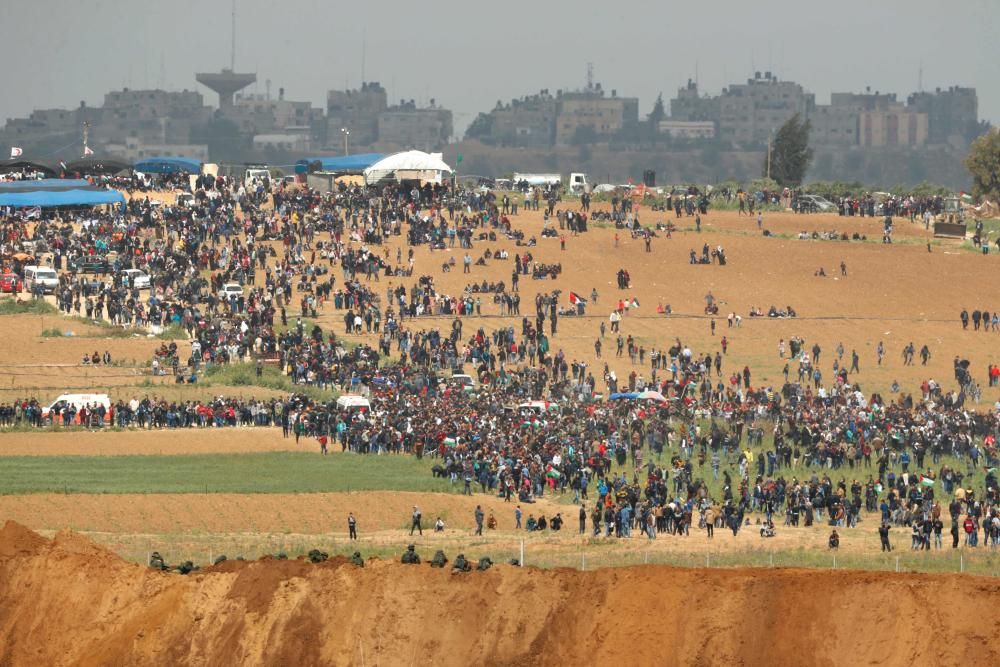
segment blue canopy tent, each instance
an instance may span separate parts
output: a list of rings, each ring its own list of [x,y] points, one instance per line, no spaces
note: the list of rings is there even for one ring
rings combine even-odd
[[[121,192],[114,190],[106,190],[97,188],[50,191],[43,190],[28,192],[0,192],[0,206],[21,207],[94,206],[112,204],[125,205],[125,197]]]
[[[0,182],[0,193],[43,191],[68,190],[72,189],[87,188],[91,186],[90,182],[84,179],[41,179],[37,180],[30,180],[10,181]]]
[[[295,173],[302,174],[316,171],[342,173],[354,173],[359,174],[386,156],[384,154],[376,153],[359,154],[335,157],[326,157],[304,158],[295,163]]]
[[[137,161],[132,167],[136,172],[149,173],[170,174],[174,173],[190,173],[197,174],[201,172],[203,162],[194,159],[181,157],[153,157]]]

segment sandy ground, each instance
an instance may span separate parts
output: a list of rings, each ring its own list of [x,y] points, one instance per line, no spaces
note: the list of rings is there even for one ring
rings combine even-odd
[[[347,664],[524,665],[596,664],[611,661],[645,665],[819,665],[852,664],[911,665],[916,660],[936,665],[989,665],[1000,660],[991,632],[1000,618],[996,605],[1000,584],[995,578],[786,569],[685,569],[656,566],[582,572],[496,566],[487,572],[462,573],[374,560],[361,570],[338,558],[315,566],[304,560],[230,562],[184,577],[129,564],[83,537],[67,532],[48,540],[9,522],[0,533],[0,655],[10,665]]]
[[[294,439],[283,439],[279,428],[226,428],[215,430],[200,429],[184,430],[133,430],[125,432],[99,432],[77,431],[54,433],[43,432],[13,432],[0,435],[0,456],[45,456],[64,455],[87,456],[214,454],[289,451],[315,451],[315,440],[308,439],[296,447]]]

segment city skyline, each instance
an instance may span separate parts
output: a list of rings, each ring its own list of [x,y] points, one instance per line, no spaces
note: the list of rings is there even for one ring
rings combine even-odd
[[[572,90],[585,87],[588,63],[594,63],[594,81],[640,101],[640,116],[648,113],[660,92],[666,101],[690,78],[697,77],[700,91],[712,95],[763,70],[805,86],[824,104],[833,92],[891,91],[903,98],[913,92],[960,85],[978,88],[980,118],[996,124],[1000,121],[1000,90],[992,85],[990,59],[982,57],[982,45],[1000,40],[1000,8],[984,0],[970,0],[946,7],[930,2],[897,3],[909,16],[899,16],[893,7],[870,7],[856,0],[844,0],[835,25],[801,17],[801,4],[772,0],[755,4],[753,16],[711,11],[714,2],[671,8],[639,1],[625,15],[611,7],[592,7],[573,15],[574,30],[566,31],[570,15],[561,7],[538,7],[514,0],[502,14],[449,1],[419,13],[391,0],[378,7],[335,7],[319,0],[304,0],[282,11],[258,0],[238,0],[235,70],[257,73],[257,81],[243,92],[262,94],[284,88],[286,99],[305,101],[324,109],[327,90],[359,87],[363,80],[382,82],[391,104],[410,98],[424,105],[432,98],[454,112],[455,135],[460,137],[478,112],[544,88]],[[215,95],[195,82],[194,71],[215,71],[229,66],[232,48],[230,3],[175,2],[170,5],[112,0],[64,4],[46,0],[9,6],[0,34],[11,51],[24,54],[31,67],[8,68],[2,76],[8,93],[0,102],[0,119],[23,117],[37,109],[99,104],[107,90],[133,89],[197,90],[215,107]],[[45,27],[44,49],[31,50],[30,37]],[[963,20],[960,37],[941,30],[944,25]],[[386,21],[386,16],[405,11],[405,20]],[[877,72],[865,73],[864,68],[877,62]],[[399,56],[414,48],[420,56]],[[710,33],[699,37],[696,25]],[[713,40],[728,47],[711,48]]]

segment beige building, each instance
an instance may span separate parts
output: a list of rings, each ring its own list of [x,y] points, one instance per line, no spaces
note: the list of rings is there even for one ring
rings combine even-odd
[[[773,133],[797,113],[805,120],[810,114],[815,104],[814,95],[806,92],[800,84],[788,81],[781,81],[769,71],[762,76],[759,72],[744,84],[734,84],[723,90],[719,103],[718,135],[723,139],[738,145],[765,145]]]
[[[864,147],[921,146],[927,144],[928,132],[928,115],[909,110],[901,105],[895,105],[886,109],[860,112],[858,116],[858,127],[859,145]]]
[[[582,92],[564,93],[558,100],[559,110],[556,119],[556,145],[572,145],[582,129],[593,138],[609,137],[638,124],[638,99],[618,97],[615,90],[607,97],[599,85],[594,90]]]

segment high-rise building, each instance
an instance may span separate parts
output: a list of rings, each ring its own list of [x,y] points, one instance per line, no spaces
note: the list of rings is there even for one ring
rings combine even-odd
[[[915,111],[927,114],[928,120],[928,142],[935,144],[954,143],[960,145],[968,145],[979,133],[978,102],[976,88],[953,86],[946,89],[937,88],[934,92],[918,92],[908,96],[907,105]]]
[[[453,131],[452,111],[438,107],[433,100],[428,108],[418,108],[413,100],[390,108],[379,114],[377,120],[378,146],[386,150],[398,150],[415,149],[428,152],[438,150],[450,141]]]
[[[606,95],[600,84],[596,84],[594,87],[580,92],[565,92],[557,96],[558,110],[556,119],[555,140],[556,145],[572,145],[582,137],[586,139],[606,139],[624,130],[634,128],[638,122],[638,99],[633,97],[617,97],[617,90],[612,90],[610,96]]]
[[[327,94],[327,144],[336,147],[342,136],[342,129],[349,131],[350,145],[369,146],[378,140],[378,116],[388,108],[386,90],[377,82],[364,82],[360,89],[346,90],[330,90]]]
[[[719,128],[718,136],[737,145],[765,145],[771,136],[794,115],[799,114],[805,121],[815,106],[815,96],[805,91],[801,85],[790,81],[781,81],[769,71],[762,76],[759,72],[744,84],[734,84],[723,90],[720,97]]]

